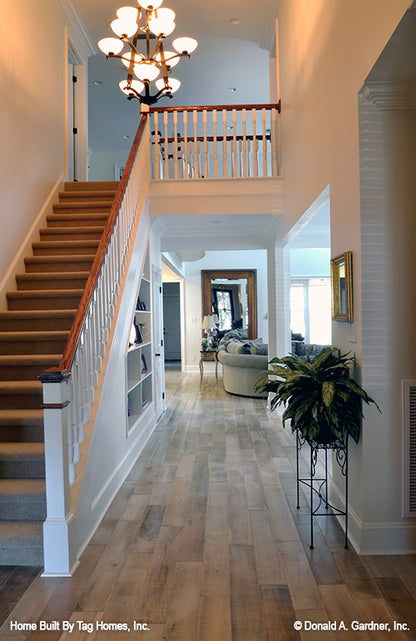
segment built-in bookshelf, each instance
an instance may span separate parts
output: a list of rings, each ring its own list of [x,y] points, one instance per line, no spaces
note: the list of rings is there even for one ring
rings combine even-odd
[[[126,357],[127,404],[128,424],[128,432],[130,432],[152,401],[152,346],[151,323],[151,289],[149,256],[147,252],[136,304]]]

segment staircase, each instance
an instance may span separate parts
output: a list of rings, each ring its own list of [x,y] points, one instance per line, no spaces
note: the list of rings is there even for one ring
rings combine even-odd
[[[46,517],[45,476],[43,434],[42,387],[36,377],[48,368],[59,365],[84,287],[116,192],[117,182],[66,183],[52,214],[47,217],[47,226],[40,230],[40,240],[32,245],[33,255],[25,259],[26,272],[16,275],[17,290],[7,293],[8,312],[0,312],[0,565],[24,565],[41,566],[43,562],[42,524]]]

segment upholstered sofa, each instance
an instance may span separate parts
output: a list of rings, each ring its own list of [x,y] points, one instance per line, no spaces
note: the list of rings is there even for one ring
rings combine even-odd
[[[268,367],[268,361],[267,344],[264,344],[261,339],[251,340],[246,339],[244,333],[238,330],[234,330],[226,334],[220,342],[218,346],[218,361],[222,364],[223,382],[224,388],[228,393],[244,396],[265,398],[265,393],[260,393],[255,391],[255,385],[257,381]]]

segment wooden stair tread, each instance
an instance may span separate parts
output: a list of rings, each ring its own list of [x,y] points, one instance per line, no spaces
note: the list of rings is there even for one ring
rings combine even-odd
[[[41,298],[43,297],[48,298],[52,298],[61,296],[66,298],[71,294],[74,296],[78,295],[81,296],[84,290],[82,289],[52,289],[48,290],[30,290],[12,291],[6,292],[7,298],[27,298],[34,297]]]
[[[24,424],[43,425],[43,410],[39,409],[0,409],[0,426],[9,425],[20,425]]]
[[[95,234],[105,227],[104,225],[100,226],[96,226],[74,227],[52,227],[42,228],[38,231],[41,235],[45,235],[64,234],[69,236],[76,233]]]
[[[0,312],[0,320],[7,319],[12,319],[19,320],[24,318],[25,319],[29,317],[36,319],[63,318],[74,317],[77,311],[72,309],[57,310],[53,310],[48,309],[44,310],[12,310]]]
[[[93,262],[95,258],[95,254],[84,254],[82,255],[75,255],[73,256],[63,255],[59,257],[59,263],[83,262],[89,260]],[[42,263],[49,263],[53,264],[58,262],[56,256],[31,256],[24,259],[27,264],[31,263],[35,264]]]
[[[23,340],[21,341],[48,340],[52,338],[60,338],[64,339],[69,335],[69,331],[59,330],[50,330],[44,331],[40,330],[38,331],[10,331],[0,332],[0,341]]]
[[[31,457],[34,458],[44,457],[44,442],[0,442],[0,459],[5,460],[26,459]]]
[[[64,187],[66,192],[79,191],[85,191],[112,190],[117,190],[120,181],[78,181],[76,182],[65,182]]]
[[[44,479],[0,479],[0,498],[3,499],[14,500],[14,497],[23,495],[28,496],[37,497],[45,494],[46,488]]]
[[[51,362],[55,362],[63,356],[60,354],[14,354],[12,355],[0,355],[0,367],[10,365],[30,365],[37,364],[41,367]]]
[[[17,393],[38,393],[42,391],[42,383],[34,378],[33,380],[10,380],[0,381],[0,395],[4,394]]]
[[[87,279],[90,273],[89,271],[75,271],[71,272],[50,272],[22,273],[16,274],[16,280],[24,281],[43,280],[48,281],[54,278],[59,278],[60,280]]]
[[[21,546],[24,542],[29,543],[35,541],[43,545],[43,522],[39,521],[25,521],[0,521],[0,538],[2,544],[16,541],[16,546]]]

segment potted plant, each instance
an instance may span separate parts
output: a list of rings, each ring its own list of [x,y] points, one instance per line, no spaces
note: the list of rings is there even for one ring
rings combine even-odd
[[[313,358],[310,348],[304,357],[292,354],[282,358],[275,358],[270,361],[271,368],[266,373],[276,378],[261,378],[256,385],[256,390],[275,393],[271,401],[271,410],[284,403],[285,407],[282,418],[284,427],[286,420],[291,420],[292,433],[298,430],[300,435],[309,442],[327,445],[338,442],[345,442],[347,435],[351,435],[354,441],[359,442],[362,414],[362,401],[368,404],[373,403],[379,408],[375,402],[350,376],[350,366],[354,359],[348,354],[341,354],[337,348],[325,347]]]

